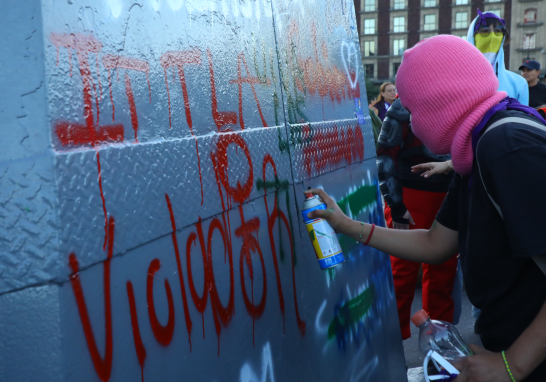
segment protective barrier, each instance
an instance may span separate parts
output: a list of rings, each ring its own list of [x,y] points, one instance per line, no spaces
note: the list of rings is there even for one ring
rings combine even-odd
[[[0,381],[242,381],[402,381],[406,378],[389,260],[386,255],[340,236],[347,262],[326,273],[320,270],[299,212],[306,187],[325,187],[351,217],[384,225],[375,166],[375,149],[367,105],[353,1],[245,0],[143,0],[135,3],[124,0],[4,0],[0,6],[0,27],[7,37],[1,50],[0,231]]]

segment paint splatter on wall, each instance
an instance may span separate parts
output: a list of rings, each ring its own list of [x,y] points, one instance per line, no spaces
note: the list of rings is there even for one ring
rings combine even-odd
[[[330,272],[321,272],[299,216],[304,188],[324,186],[351,218],[382,224],[381,202],[378,196],[374,146],[369,117],[362,116],[361,105],[367,103],[353,6],[351,1],[224,1],[152,0],[130,4],[121,0],[52,2],[35,0],[17,6],[22,22],[3,25],[38,53],[31,77],[15,70],[29,55],[16,55],[17,44],[1,53],[13,58],[14,78],[5,97],[38,79],[41,85],[33,91],[25,118],[14,114],[6,140],[11,143],[0,158],[0,276],[0,322],[13,322],[9,329],[0,325],[0,334],[8,346],[0,355],[0,380],[27,381],[40,373],[45,381],[166,381],[183,379],[204,381],[365,380],[399,381],[405,374],[388,256],[340,237],[348,261]],[[17,134],[17,125],[29,131],[30,155],[21,151],[25,143]]]

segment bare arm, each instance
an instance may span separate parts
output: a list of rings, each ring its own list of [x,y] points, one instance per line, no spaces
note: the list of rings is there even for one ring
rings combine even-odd
[[[444,162],[432,162],[419,164],[412,167],[412,172],[415,173],[419,172],[424,171],[420,176],[427,178],[430,176],[437,174],[448,174],[454,170],[453,167],[452,162],[453,161],[449,160]]]
[[[539,365],[546,360],[546,303],[545,303],[529,327],[523,332],[512,346],[506,352],[506,357],[513,374],[517,381],[523,380]]]
[[[519,337],[505,353],[510,369],[516,381],[521,381],[530,375],[533,370],[546,360],[546,302],[531,324]],[[455,366],[462,372],[453,382],[485,381],[483,382],[510,382],[511,379],[506,369],[501,353],[496,353],[488,351],[476,345],[470,345],[475,354],[470,357],[463,357]]]
[[[374,232],[370,241],[369,245],[393,256],[412,261],[436,264],[445,262],[458,251],[458,233],[446,227],[435,221],[430,230],[393,230],[375,226]],[[321,189],[314,189],[308,191],[319,196],[327,205],[328,210],[317,210],[310,212],[309,217],[326,219],[336,232],[344,234],[360,242],[365,243],[373,226],[355,221],[346,216],[337,205],[334,200]]]

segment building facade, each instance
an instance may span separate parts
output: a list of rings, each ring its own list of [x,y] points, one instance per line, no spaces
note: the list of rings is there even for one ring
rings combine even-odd
[[[510,31],[512,0],[392,0],[355,0],[355,8],[357,13],[362,59],[367,78],[382,81],[394,79],[401,62],[403,53],[407,49],[412,47],[421,40],[440,34],[452,34],[466,39],[468,28],[478,9],[495,13],[506,20],[506,26]],[[508,68],[510,53],[508,40],[505,49],[505,60]]]
[[[545,24],[546,20],[546,5],[543,0],[514,0],[512,5],[513,25],[511,32],[511,59],[510,63],[513,70],[517,70],[524,60],[531,59],[540,62],[542,66],[546,66],[546,28]]]

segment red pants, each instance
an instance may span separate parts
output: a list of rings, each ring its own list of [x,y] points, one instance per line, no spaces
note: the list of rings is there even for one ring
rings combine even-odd
[[[441,265],[423,264],[422,293],[423,309],[428,312],[431,318],[451,322],[453,318],[454,304],[451,295],[453,288],[457,264],[457,254]],[[403,340],[410,338],[410,324],[411,307],[414,296],[420,263],[404,260],[390,256],[401,331]],[[410,212],[416,224],[410,225],[410,229],[429,229],[432,225],[443,201],[447,193],[440,193],[414,190],[414,189],[403,188],[404,203]],[[389,228],[393,228],[390,208],[386,204],[385,209],[385,218]]]

